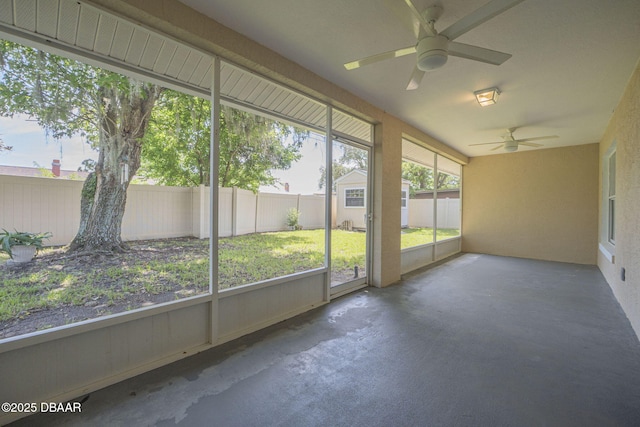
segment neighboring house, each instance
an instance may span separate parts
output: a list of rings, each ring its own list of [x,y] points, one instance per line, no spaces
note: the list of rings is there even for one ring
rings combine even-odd
[[[84,180],[90,172],[78,171],[62,170],[60,160],[54,159],[52,163],[52,166],[50,171],[44,168],[0,165],[0,175],[20,176],[27,177],[51,177],[67,179],[73,179]]]
[[[367,180],[367,172],[362,170],[354,170],[335,180],[337,198],[336,223],[350,228],[362,229],[366,229],[366,210],[367,202],[366,198]],[[406,180],[402,180],[401,227],[408,227],[408,202],[410,182]],[[343,225],[344,221],[348,221],[347,225]]]

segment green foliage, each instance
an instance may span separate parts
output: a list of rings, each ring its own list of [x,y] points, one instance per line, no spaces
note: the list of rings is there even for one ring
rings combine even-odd
[[[210,181],[210,153],[211,105],[208,100],[170,90],[165,90],[154,108],[143,148],[141,175],[165,185],[186,186],[208,185]],[[219,185],[225,187],[238,187],[256,192],[261,185],[270,185],[278,182],[271,171],[287,169],[301,157],[299,151],[303,142],[308,136],[308,132],[282,123],[229,107],[223,106],[221,110],[219,172]]]
[[[260,185],[272,185],[280,182],[272,174],[272,170],[286,170],[296,161],[301,158],[300,150],[303,142],[308,136],[308,132],[294,128],[282,123],[249,113],[228,107],[223,107],[220,128],[220,160],[219,185],[225,187],[237,187],[257,192]]]
[[[202,184],[208,185],[210,181],[210,148],[211,108],[208,100],[170,90],[165,90],[160,97],[152,113],[147,133],[144,138],[140,175],[165,185],[180,186],[196,186]]]
[[[11,248],[14,246],[22,245],[27,246],[34,246],[38,249],[42,249],[43,240],[51,237],[53,235],[49,232],[40,233],[20,232],[18,231],[10,232],[3,228],[3,232],[0,235],[0,251],[7,253],[11,259],[13,255]]]
[[[38,171],[39,175],[43,177],[54,178],[55,176],[51,170],[38,164],[37,162],[33,162],[34,167],[38,169]]]
[[[87,177],[82,188],[82,198],[86,200],[93,200],[96,191],[97,183],[97,179],[96,174],[92,172]]]
[[[72,136],[78,134],[89,136],[95,141],[98,130],[96,116],[100,109],[101,102],[95,89],[96,81],[106,81],[114,78],[112,73],[72,60],[7,41],[0,42],[0,115],[11,118],[16,114],[24,114],[30,116],[55,139]]]
[[[291,208],[287,211],[287,215],[286,222],[289,227],[297,227],[299,222],[300,212],[297,208]]]
[[[409,181],[411,183],[410,188],[410,197],[414,196],[416,191],[423,190],[433,190],[434,186],[433,179],[433,169],[411,162],[403,161],[402,166],[402,178]]]
[[[460,188],[460,180],[459,176],[451,175],[443,172],[439,172],[438,177],[437,189],[455,189]]]
[[[433,169],[422,165],[407,161],[403,161],[402,166],[402,178],[409,181],[411,183],[410,190],[410,197],[414,196],[416,191],[427,190],[434,190],[434,176]],[[437,189],[452,189],[459,188],[459,177],[440,172],[439,171],[437,183]]]
[[[144,132],[147,118],[144,109],[161,90],[154,85],[141,82],[123,75],[77,61],[4,40],[0,40],[0,115],[8,118],[21,113],[31,117],[54,139],[82,135],[94,149],[115,149],[113,153],[102,153],[96,165],[84,164],[86,170],[115,170],[122,154],[128,155],[130,166],[135,165],[134,148],[126,150],[117,137],[129,138],[133,141]]]
[[[361,170],[366,171],[368,168],[368,155],[367,151],[338,142],[334,140],[333,147],[333,155],[334,159],[332,163],[332,173],[333,177],[332,181],[334,182],[333,189],[335,192],[335,181],[345,175],[354,170]],[[318,184],[319,189],[323,189],[326,181],[326,170],[323,165],[320,169],[320,176]]]
[[[86,159],[81,162],[81,166],[76,170],[79,172],[94,172],[95,170],[96,165],[96,161],[92,159]]]

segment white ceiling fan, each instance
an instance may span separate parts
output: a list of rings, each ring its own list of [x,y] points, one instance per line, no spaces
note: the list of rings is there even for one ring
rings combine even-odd
[[[443,11],[442,6],[436,5],[429,7],[421,14],[410,0],[404,0],[413,15],[420,22],[420,31],[416,44],[391,51],[378,54],[343,64],[347,70],[351,70],[381,61],[416,53],[416,65],[406,90],[412,90],[418,87],[426,71],[434,70],[443,66],[450,55],[500,66],[513,55],[476,46],[461,43],[453,41],[467,32],[525,0],[493,0],[478,9],[440,32],[435,29],[435,24]]]
[[[482,143],[469,144],[469,146],[474,146],[496,144],[501,144],[493,148],[489,151],[494,151],[503,148],[508,152],[514,152],[518,150],[519,145],[534,147],[542,147],[543,144],[534,143],[531,141],[536,141],[559,138],[557,135],[553,135],[536,137],[519,139],[514,139],[513,132],[518,128],[509,128],[506,135],[502,135],[503,141],[494,142]]]

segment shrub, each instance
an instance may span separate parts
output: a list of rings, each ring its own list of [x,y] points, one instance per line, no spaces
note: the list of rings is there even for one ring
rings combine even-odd
[[[287,217],[286,221],[288,226],[297,229],[300,215],[300,211],[296,208],[290,208],[287,213]]]

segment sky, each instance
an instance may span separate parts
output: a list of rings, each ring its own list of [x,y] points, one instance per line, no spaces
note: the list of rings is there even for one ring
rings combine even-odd
[[[36,162],[39,166],[49,169],[54,159],[61,160],[61,169],[75,171],[80,167],[83,160],[90,158],[97,160],[97,152],[92,150],[79,136],[58,141],[46,136],[44,130],[40,128],[36,122],[29,120],[27,116],[16,116],[12,118],[0,117],[0,136],[6,145],[14,147],[11,151],[0,151],[0,164],[4,165],[34,167]]]
[[[324,138],[322,136],[322,140],[311,138],[305,142],[301,151],[302,157],[298,162],[294,163],[290,169],[283,171],[274,171],[273,175],[280,179],[282,183],[289,182],[289,192],[295,194],[311,194],[319,191],[318,184],[320,177],[320,167],[325,164],[325,149]],[[277,189],[273,187],[261,186],[259,191],[270,192],[279,192],[283,191],[281,186]]]
[[[33,167],[37,165],[44,168],[50,169],[54,159],[59,159],[61,163],[61,169],[75,171],[80,167],[83,160],[90,159],[97,160],[98,153],[92,149],[78,136],[57,141],[47,136],[44,130],[26,116],[14,116],[14,118],[0,117],[0,136],[6,145],[14,147],[11,151],[0,151],[0,165]],[[301,151],[302,158],[287,171],[274,171],[273,175],[283,182],[289,182],[290,193],[299,194],[311,194],[318,191],[319,169],[324,163],[325,152],[323,140],[319,141],[317,137],[306,141]],[[282,186],[276,187],[261,186],[260,191],[271,192],[283,192]]]

